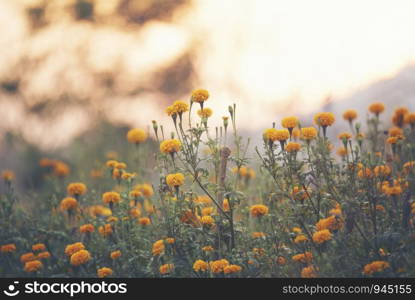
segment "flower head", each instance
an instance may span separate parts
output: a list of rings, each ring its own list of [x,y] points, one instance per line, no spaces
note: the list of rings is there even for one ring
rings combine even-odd
[[[127,134],[127,138],[128,142],[135,144],[139,144],[145,142],[147,138],[147,133],[142,129],[138,128],[134,128],[134,129],[129,130]]]
[[[282,127],[289,129],[292,129],[298,125],[298,118],[294,116],[290,116],[282,119],[281,123]]]
[[[175,153],[181,150],[181,143],[179,140],[175,139],[169,139],[169,140],[162,141],[160,145],[160,150],[162,153],[169,154]]]
[[[254,205],[250,207],[250,212],[253,217],[261,217],[267,215],[269,211],[268,207],[264,205],[260,204],[256,205]]]
[[[228,266],[229,266],[229,261],[225,259],[222,259],[218,260],[209,262],[210,270],[214,273],[219,273],[223,272],[225,267]]]
[[[174,102],[172,106],[173,112],[178,114],[180,115],[189,110],[189,106],[186,102],[179,100],[178,100]]]
[[[81,250],[84,250],[85,248],[84,244],[80,242],[78,242],[73,244],[67,245],[67,247],[65,249],[65,254],[68,256],[70,256],[77,252]]]
[[[95,228],[94,229],[94,225],[90,224],[83,224],[85,225],[81,225],[79,229],[80,233],[90,233],[94,232]]]
[[[370,104],[369,108],[368,108],[370,112],[378,116],[380,114],[385,110],[385,105],[383,103],[379,102],[375,102],[375,103]]]
[[[209,93],[207,90],[203,89],[198,89],[193,91],[191,97],[191,101],[201,103],[205,102],[209,97]]]
[[[9,170],[4,170],[1,175],[4,181],[9,182],[13,181],[15,178],[15,173],[13,171]]]
[[[324,127],[331,126],[335,121],[335,117],[333,113],[329,112],[321,112],[323,113],[319,113],[314,116],[314,120],[315,124]]]
[[[314,127],[304,127],[306,128],[301,128],[301,138],[305,140],[311,140],[315,138],[316,138],[317,134],[317,129]]]
[[[209,270],[209,265],[208,263],[204,261],[199,259],[200,260],[196,260],[193,265],[193,270],[196,272],[205,272]]]
[[[317,244],[321,244],[331,239],[332,237],[332,236],[331,232],[327,229],[323,229],[323,230],[318,231],[313,234],[313,241]]]
[[[212,109],[208,108],[204,108],[197,111],[198,116],[202,118],[206,118],[206,119],[212,116],[213,113]]]
[[[77,200],[75,198],[69,197],[67,197],[63,199],[60,204],[60,209],[63,211],[69,210],[73,210],[77,208],[78,204]]]
[[[384,271],[385,269],[390,268],[390,264],[388,262],[384,261],[373,261],[373,262],[368,264],[364,266],[363,273],[367,275],[371,275],[375,273],[379,273]]]
[[[43,266],[42,262],[38,260],[34,260],[26,262],[24,268],[25,272],[31,273],[32,272],[36,272],[40,270]]]
[[[344,119],[349,122],[351,122],[355,119],[357,118],[357,111],[352,109],[348,109],[350,110],[346,110],[343,114],[343,119]]]
[[[121,196],[118,192],[110,191],[111,192],[106,192],[102,195],[102,199],[105,204],[114,203],[112,204],[119,203],[121,200]]]
[[[289,142],[285,147],[285,151],[289,152],[290,153],[294,153],[300,151],[301,147],[301,144],[294,142]]]
[[[16,247],[15,244],[4,244],[6,245],[1,245],[0,248],[0,252],[3,253],[11,253],[16,251]]]
[[[101,268],[97,270],[97,274],[99,278],[104,278],[112,275],[113,274],[113,270],[112,269],[107,267],[102,267],[104,268]]]
[[[152,252],[153,256],[157,256],[163,254],[165,249],[164,240],[159,240],[155,242],[152,247]]]
[[[32,245],[32,250],[35,251],[42,251],[46,250],[46,246],[42,243],[40,243]]]
[[[76,183],[70,183],[67,187],[67,193],[72,196],[77,196],[82,195],[86,193],[87,189],[86,185],[83,183],[79,183],[80,182]]]
[[[120,250],[117,250],[110,253],[110,255],[111,259],[114,260],[120,257],[122,254]]]
[[[237,273],[241,272],[242,268],[241,266],[235,265],[228,265],[223,268],[224,275],[225,274],[230,274]]]
[[[70,263],[74,266],[78,266],[86,263],[91,259],[91,255],[90,255],[89,251],[85,250],[80,250],[71,255],[70,259]]]
[[[175,174],[170,174],[166,176],[166,181],[168,185],[174,187],[178,187],[184,184],[185,177],[184,176],[182,173],[177,173]]]
[[[174,264],[165,264],[161,266],[160,266],[159,270],[160,274],[167,274],[173,271],[174,269]]]

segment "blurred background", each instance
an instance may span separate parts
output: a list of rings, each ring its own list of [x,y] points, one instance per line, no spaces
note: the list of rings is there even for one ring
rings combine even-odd
[[[404,104],[413,110],[415,101],[415,17],[415,2],[411,0],[352,0],[346,1],[332,0],[60,0],[0,0],[0,168],[15,168],[23,158],[15,153],[28,153],[31,162],[33,154],[56,153],[65,156],[69,146],[78,141],[84,143],[99,135],[103,141],[112,139],[111,132],[116,135],[118,129],[124,134],[127,127],[148,127],[154,119],[166,125],[171,122],[164,112],[165,107],[177,99],[187,100],[192,89],[204,88],[210,91],[209,105],[215,111],[210,123],[219,125],[221,117],[226,114],[228,105],[237,102],[239,119],[238,124],[249,135],[255,135],[284,115],[297,115],[310,123],[310,115],[319,110],[332,110],[339,115],[344,109],[353,108],[358,109],[362,118],[370,101],[383,101],[389,108]]]

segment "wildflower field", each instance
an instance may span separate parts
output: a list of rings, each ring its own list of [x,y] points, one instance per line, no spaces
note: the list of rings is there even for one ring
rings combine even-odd
[[[149,126],[150,130],[137,128],[128,130],[120,139],[103,141],[123,150],[108,152],[104,146],[101,152],[80,152],[71,162],[58,157],[40,157],[34,161],[42,184],[32,190],[18,191],[15,184],[17,179],[14,170],[3,170],[0,200],[0,277],[195,277],[199,278],[264,277],[415,277],[415,114],[404,107],[388,107],[379,102],[371,104],[363,117],[351,108],[339,117],[328,111],[316,114],[313,120],[302,120],[292,115],[276,121],[263,131],[262,144],[254,145],[238,132],[238,109],[248,109],[230,106],[221,124],[211,124],[210,117],[214,113],[209,107],[209,92],[200,88],[192,92],[189,101],[175,101],[166,110],[176,130],[169,132],[155,120]],[[330,130],[335,122],[341,124],[345,131],[333,139]],[[394,110],[392,121],[383,117],[385,110]],[[81,146],[88,147],[87,143],[78,142]]]

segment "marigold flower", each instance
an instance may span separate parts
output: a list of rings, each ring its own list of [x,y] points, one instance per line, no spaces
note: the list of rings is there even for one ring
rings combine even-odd
[[[229,200],[225,198],[223,201],[222,206],[222,207],[225,212],[229,212],[230,211],[230,207]]]
[[[73,210],[77,208],[78,204],[77,200],[75,198],[69,197],[67,197],[63,199],[60,204],[60,209],[63,211],[69,210]]]
[[[112,269],[107,267],[102,267],[104,268],[101,268],[97,270],[97,274],[99,278],[104,278],[112,275],[113,274],[113,270]]]
[[[167,244],[174,244],[175,243],[175,239],[173,238],[166,238],[165,240]]]
[[[370,168],[362,168],[362,169],[358,171],[358,177],[361,178],[370,178],[374,175],[373,174]]]
[[[389,176],[391,173],[391,168],[389,166],[385,165],[379,165],[381,166],[376,166],[374,169],[374,173],[376,177]]]
[[[181,143],[179,140],[175,139],[164,140],[160,145],[160,151],[163,153],[168,154],[172,154],[177,152],[180,151],[181,147]]]
[[[151,220],[147,217],[141,217],[143,218],[139,218],[138,222],[140,225],[147,226],[151,224]]]
[[[70,169],[68,165],[63,162],[59,161],[58,161],[54,164],[53,169],[53,174],[58,177],[64,177],[70,173]]]
[[[302,201],[309,197],[309,196],[311,193],[312,192],[310,188],[307,187],[305,190],[304,187],[300,186],[294,186],[291,192],[292,197],[296,200],[300,200]]]
[[[256,247],[252,249],[253,254],[257,257],[258,256],[264,256],[266,252],[264,248],[258,248]]]
[[[115,166],[116,169],[120,169],[125,170],[127,168],[127,164],[123,162],[117,162]]]
[[[46,251],[39,253],[37,256],[38,259],[45,259],[50,258],[51,255],[50,252]]]
[[[178,114],[180,115],[189,110],[189,106],[186,102],[179,100],[178,100],[174,102],[172,106],[173,112]]]
[[[297,233],[302,233],[302,232],[301,228],[297,227],[293,227],[292,230],[292,232]]]
[[[31,261],[36,260],[36,255],[35,257],[34,253],[30,252],[28,253],[23,254],[20,256],[20,260],[23,264],[24,263]]]
[[[196,260],[193,265],[193,270],[196,272],[205,272],[209,270],[209,265],[208,263],[204,261],[199,259],[200,260]]]
[[[308,241],[308,238],[303,234],[299,234],[299,236],[298,234],[294,240],[294,243],[298,244],[303,243]]]
[[[218,260],[209,262],[209,264],[210,268],[213,273],[219,273],[223,272],[225,267],[228,266],[229,266],[229,261],[225,259],[222,259]]]
[[[263,134],[264,139],[268,141],[273,142],[277,141],[278,136],[278,132],[277,129],[273,128],[269,128],[271,129],[266,129]]]
[[[304,127],[306,128],[301,128],[301,138],[305,140],[311,140],[315,138],[316,138],[317,134],[317,129],[314,127]]]
[[[323,230],[318,231],[313,234],[313,241],[317,244],[321,244],[331,239],[332,237],[332,236],[331,232],[327,229],[323,229]]]
[[[389,136],[394,137],[398,137],[403,135],[403,130],[401,128],[397,127],[392,127],[388,130]]]
[[[282,127],[289,129],[291,129],[291,130],[298,125],[298,118],[294,116],[290,116],[282,119],[281,123]]]
[[[175,107],[174,108],[172,104],[171,106],[168,106],[165,111],[166,112],[168,116],[176,116],[177,113]]]
[[[316,270],[314,266],[306,266],[308,267],[304,267],[301,272],[301,277],[304,278],[313,278],[317,277]]]
[[[144,196],[149,198],[153,196],[154,192],[152,185],[147,183],[143,183],[145,184],[139,184],[134,187],[134,190],[137,190],[141,192]]]
[[[264,205],[260,204],[256,205],[254,205],[250,207],[250,212],[253,217],[261,217],[267,215],[269,211],[268,207]]]
[[[411,124],[412,126],[415,125],[415,113],[409,113],[405,115],[405,120],[404,118],[405,123]]]
[[[202,251],[209,252],[214,251],[214,248],[211,246],[204,246],[203,248],[202,246]]]
[[[319,220],[316,224],[316,229],[319,231],[326,229],[333,231],[341,229],[343,225],[342,219],[335,216],[329,216],[329,217],[322,219]]]
[[[300,129],[296,127],[296,128],[293,129],[291,135],[292,133],[292,137],[296,140],[301,136],[301,131]]]
[[[347,121],[351,122],[355,119],[357,118],[357,111],[352,109],[348,109],[350,110],[346,110],[343,114],[343,118]]]
[[[377,103],[372,103],[368,108],[370,112],[378,116],[380,114],[385,110],[385,106],[384,104],[380,102],[375,102]]]
[[[68,256],[70,256],[77,252],[81,250],[84,250],[85,248],[84,244],[80,242],[78,242],[73,244],[67,245],[67,247],[65,249],[65,254]]]
[[[127,138],[128,142],[135,144],[139,144],[145,142],[147,138],[148,135],[147,134],[143,129],[138,128],[134,128],[134,129],[129,130],[127,134]]]
[[[177,173],[175,174],[170,174],[166,176],[166,181],[168,185],[174,187],[178,187],[184,184],[185,177],[184,176],[182,173]]]
[[[241,272],[242,268],[241,266],[235,265],[228,265],[223,268],[224,275],[225,274],[230,274],[237,273]]]
[[[0,252],[3,253],[9,253],[14,252],[16,251],[16,247],[15,244],[5,244],[0,247]]]
[[[195,102],[202,103],[208,99],[209,97],[209,93],[207,90],[203,89],[198,89],[193,91],[191,97],[191,101]]]
[[[198,110],[197,113],[199,117],[203,118],[207,118],[211,117],[213,113],[212,109],[208,108],[205,108]]]
[[[307,251],[305,253],[301,253],[293,256],[292,259],[297,262],[308,263],[309,263],[313,260],[313,256],[311,252]]]
[[[91,255],[90,255],[89,251],[85,250],[80,250],[71,255],[70,259],[70,263],[74,266],[78,266],[86,263],[91,259]]]
[[[323,113],[319,113],[314,116],[314,120],[315,124],[324,127],[331,126],[335,121],[335,117],[333,113],[329,112],[321,112]]]
[[[159,270],[160,274],[167,274],[173,271],[174,269],[174,264],[165,264],[161,266],[160,266]]]
[[[203,207],[201,214],[202,212],[202,216],[212,215],[214,212],[214,208],[212,207],[205,207],[204,209]]]
[[[13,181],[15,178],[15,173],[13,171],[9,170],[4,170],[2,173],[2,177],[4,181],[9,182]]]
[[[338,138],[341,140],[349,140],[353,137],[352,136],[351,134],[347,132],[344,132],[340,134],[339,133]]]
[[[134,172],[135,173],[123,172],[121,176],[122,179],[124,180],[128,180],[136,177],[138,175]]]
[[[300,151],[301,147],[301,144],[294,142],[290,142],[285,146],[285,150],[290,153],[295,152],[296,152]]]
[[[90,224],[83,224],[85,225],[81,225],[79,229],[80,233],[90,233],[94,232],[95,228],[94,229],[94,225]]]
[[[214,225],[215,221],[211,216],[207,215],[206,216],[202,216],[200,220],[203,225],[210,226]]]
[[[386,141],[388,144],[392,144],[392,145],[397,143],[399,139],[397,138],[399,137],[389,137],[389,139],[388,137]]]
[[[289,139],[289,131],[286,129],[277,129],[275,133],[275,136],[276,140],[281,141],[279,142],[283,141],[287,141],[285,140]]]
[[[281,256],[278,256],[277,260],[277,264],[280,265],[284,265],[286,264],[286,260],[285,257]]]
[[[99,227],[98,230],[101,235],[105,237],[109,236],[113,233],[113,229],[111,224],[106,224],[104,225]]]
[[[165,240],[158,240],[153,244],[152,251],[153,256],[156,256],[161,254],[164,253],[165,248],[164,241]]]
[[[40,243],[32,245],[32,250],[35,251],[42,251],[46,250],[46,246],[42,243]]]
[[[111,259],[114,260],[120,257],[122,254],[120,250],[117,250],[110,253],[110,255]]]
[[[106,192],[102,195],[102,199],[104,203],[108,204],[111,203],[115,204],[120,202],[121,200],[121,195],[119,193],[112,191],[108,192]]]
[[[367,275],[371,275],[375,273],[379,273],[384,271],[385,269],[390,268],[390,264],[388,262],[384,261],[373,261],[373,262],[368,264],[364,266],[363,273]]]
[[[347,156],[348,152],[348,151],[345,147],[341,146],[343,147],[339,147],[336,152],[336,154],[340,156],[340,157],[344,157]]]
[[[36,272],[40,270],[43,266],[42,262],[38,260],[34,260],[26,262],[24,268],[25,272],[29,272],[28,273],[32,272]]]
[[[411,172],[412,171],[413,173],[415,166],[415,161],[410,161],[406,162],[403,166],[404,172],[407,174]]]
[[[118,163],[118,161],[114,160],[109,160],[106,162],[106,166],[110,168],[115,168]]]
[[[67,193],[72,196],[78,196],[83,195],[86,193],[87,189],[86,185],[82,183],[70,183],[67,187]]]

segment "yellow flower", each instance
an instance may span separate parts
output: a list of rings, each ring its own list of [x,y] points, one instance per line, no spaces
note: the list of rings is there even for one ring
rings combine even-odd
[[[85,250],[80,250],[71,255],[70,259],[70,263],[74,266],[78,266],[86,263],[91,259],[91,255],[90,255],[89,251]]]
[[[355,119],[357,118],[357,111],[352,109],[348,109],[350,110],[346,110],[343,114],[343,119],[345,119],[347,121],[351,122]]]
[[[179,100],[178,100],[174,102],[172,106],[173,112],[178,114],[180,115],[189,110],[189,106],[186,102]]]
[[[307,251],[305,253],[301,253],[293,256],[292,259],[297,262],[308,263],[309,263],[313,260],[313,256],[311,252]]]
[[[281,141],[279,142],[283,141],[287,141],[285,140],[289,139],[289,131],[286,129],[278,129],[277,131],[276,129],[275,136],[276,140]]]
[[[164,241],[165,240],[158,240],[153,244],[152,251],[153,256],[156,256],[161,254],[164,253],[165,248]]]
[[[141,217],[143,218],[139,218],[138,223],[143,226],[147,226],[151,224],[151,220],[147,217]]]
[[[2,177],[4,181],[9,182],[13,181],[15,179],[15,175],[13,171],[9,170],[4,170],[2,173]]]
[[[209,264],[206,262],[202,260],[196,260],[193,265],[193,270],[196,272],[201,272],[199,271],[205,272],[209,270]]]
[[[74,198],[71,197],[67,197],[63,199],[60,204],[60,208],[62,211],[69,210],[73,210],[77,208],[78,204],[77,200]]]
[[[285,146],[285,150],[290,153],[295,152],[296,152],[300,151],[301,147],[301,144],[294,142],[290,142]]]
[[[117,162],[115,166],[116,169],[125,169],[127,168],[127,164],[123,162]]]
[[[323,229],[323,230],[318,231],[313,234],[313,241],[317,244],[321,244],[331,239],[332,237],[332,236],[331,232],[327,229]]]
[[[93,225],[91,224],[85,224],[81,226],[80,227],[79,229],[81,233],[90,233],[94,232],[95,229]]]
[[[299,236],[298,234],[294,240],[294,243],[299,244],[299,243],[303,243],[308,241],[308,238],[303,234],[299,234]]]
[[[253,217],[261,217],[268,214],[269,210],[267,206],[260,204],[256,205],[254,205],[250,207],[250,212]]]
[[[20,256],[20,260],[23,264],[24,263],[35,260],[36,259],[36,255],[35,257],[34,253],[30,252],[28,253],[23,254]]]
[[[139,184],[134,187],[134,190],[138,190],[139,191],[146,197],[152,197],[154,193],[154,191],[152,185],[147,183],[143,183],[145,184]]]
[[[170,116],[176,116],[177,112],[176,114],[175,106],[174,108],[172,104],[171,106],[168,106],[165,111],[166,111],[167,115]]]
[[[225,259],[220,259],[222,260],[218,260],[209,262],[209,266],[212,272],[215,273],[219,273],[223,272],[225,267],[228,266],[229,266],[229,262]]]
[[[229,212],[230,210],[230,205],[228,199],[225,198],[223,201],[222,205],[223,209],[225,212]]]
[[[179,140],[175,139],[164,140],[160,145],[160,150],[162,153],[169,154],[175,153],[181,150],[181,143]]]
[[[120,257],[122,254],[120,250],[116,250],[116,251],[111,252],[110,256],[112,260],[114,260]]]
[[[82,183],[70,183],[67,187],[67,193],[72,196],[76,196],[83,195],[86,193],[87,189],[86,185]]]
[[[161,266],[160,265],[159,272],[160,270],[160,274],[167,274],[173,271],[174,269],[174,264],[165,264]]]
[[[67,247],[65,249],[65,254],[68,256],[70,256],[79,251],[85,249],[85,247],[82,242],[78,242],[73,244],[67,245]]]
[[[105,237],[109,236],[113,233],[113,229],[111,224],[106,224],[104,225],[99,227],[98,230],[101,235]]]
[[[291,129],[291,130],[298,125],[298,118],[294,116],[291,116],[283,118],[281,123],[283,128]]]
[[[385,165],[380,165],[382,166],[376,166],[374,169],[374,173],[376,177],[389,176],[391,173],[391,168],[389,166]]]
[[[5,244],[0,247],[0,252],[3,253],[9,253],[14,252],[16,251],[16,247],[15,244]]]
[[[207,90],[203,89],[198,89],[193,91],[191,97],[191,101],[195,102],[202,103],[208,99],[209,97],[209,93]]]
[[[385,269],[390,268],[390,264],[388,262],[384,261],[373,261],[373,262],[368,264],[364,266],[363,273],[367,275],[371,275],[374,273],[379,273],[384,271]]]
[[[292,230],[292,232],[297,233],[302,233],[302,232],[301,228],[297,227],[293,227]]]
[[[106,192],[102,195],[102,199],[104,203],[109,204],[109,203],[113,203],[115,204],[120,202],[121,201],[121,197],[119,193],[112,191],[108,192]]]
[[[338,136],[339,139],[342,140],[349,140],[353,137],[352,136],[351,134],[347,132],[342,132],[344,133],[340,133]]]
[[[301,272],[301,277],[304,278],[313,278],[317,277],[316,270],[314,266],[306,266],[308,267],[304,267]]]
[[[381,113],[385,110],[385,106],[384,104],[380,102],[375,102],[377,103],[373,103],[369,106],[368,110],[378,116]]]
[[[113,270],[112,269],[107,267],[102,267],[104,268],[101,268],[97,270],[97,274],[99,278],[104,278],[112,275],[113,274]]]
[[[277,129],[273,128],[269,128],[271,129],[266,129],[263,134],[264,139],[271,142],[275,142],[276,141],[278,136],[278,132]]]
[[[242,268],[241,266],[235,265],[228,265],[223,268],[223,272],[226,274],[238,273],[241,272]]]
[[[121,176],[122,179],[127,180],[131,179],[136,177],[138,175],[135,173],[123,172]]]
[[[324,127],[331,126],[335,121],[335,117],[333,113],[329,112],[321,112],[323,113],[319,113],[314,116],[314,120],[315,124]]]
[[[139,218],[141,215],[141,210],[137,207],[135,207],[129,210],[131,211],[129,213],[132,218]]]
[[[34,261],[30,261],[26,262],[24,268],[25,272],[36,272],[40,270],[43,266],[42,262],[38,260],[32,260]]]
[[[46,246],[42,243],[40,243],[32,245],[32,250],[35,251],[42,251],[46,250]]]
[[[106,166],[110,168],[115,168],[118,163],[116,160],[109,160],[106,162]]]
[[[38,259],[45,259],[50,258],[51,255],[50,252],[46,251],[39,253],[37,256]]]
[[[317,135],[317,129],[313,127],[304,127],[306,128],[301,128],[301,138],[305,140],[310,140],[314,139]]]
[[[185,177],[184,176],[182,173],[177,173],[175,174],[170,174],[166,176],[166,181],[168,185],[174,187],[178,187],[184,184]]]
[[[213,113],[212,109],[208,108],[204,108],[202,109],[197,111],[197,113],[199,116],[199,117],[203,118],[207,118],[211,117]]]
[[[329,216],[329,217],[322,219],[319,220],[316,224],[316,229],[319,231],[326,229],[333,231],[341,229],[343,225],[343,223],[340,218],[339,218],[335,216]]]
[[[203,248],[202,246],[202,251],[209,252],[214,251],[214,248],[211,246],[204,246]]]
[[[202,209],[202,216],[212,215],[214,212],[214,208],[212,207],[206,207]]]
[[[215,222],[215,221],[211,216],[207,215],[208,216],[202,216],[201,219],[201,223],[204,225],[208,226],[212,226]]]
[[[134,128],[134,129],[129,130],[127,134],[127,138],[128,142],[135,144],[139,144],[145,142],[147,138],[148,135],[147,134],[143,129],[138,128]]]

